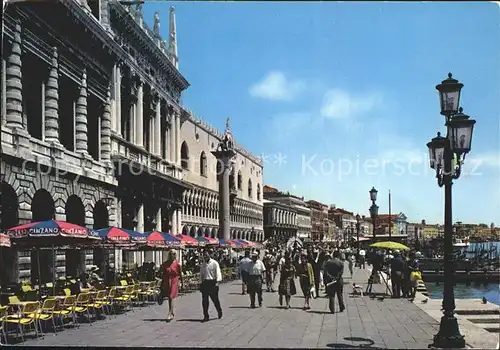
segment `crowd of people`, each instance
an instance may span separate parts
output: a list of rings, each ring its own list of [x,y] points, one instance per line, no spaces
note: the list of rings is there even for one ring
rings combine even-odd
[[[371,280],[384,270],[392,280],[393,297],[414,297],[416,289],[415,280],[418,280],[418,262],[415,254],[402,254],[398,251],[391,252],[377,251],[366,252],[365,250],[346,247],[332,248],[317,246],[311,246],[307,248],[293,246],[285,248],[270,247],[264,251],[247,248],[240,257],[227,254],[221,250],[205,249],[192,256],[188,255],[184,257],[189,265],[194,260],[199,267],[200,289],[202,298],[203,322],[209,321],[209,305],[211,301],[217,312],[217,317],[222,318],[223,314],[219,297],[219,284],[222,280],[221,263],[233,265],[235,259],[240,260],[237,264],[241,280],[241,294],[249,296],[250,308],[254,309],[263,306],[263,290],[273,293],[277,292],[278,302],[282,308],[290,309],[291,298],[296,295],[299,287],[304,297],[303,310],[311,310],[311,300],[322,296],[322,290],[329,301],[330,312],[335,313],[337,299],[339,312],[345,311],[344,296],[344,268],[346,261],[351,277],[354,273],[355,266],[364,269],[367,262],[373,266]],[[184,267],[177,259],[173,250],[162,268],[162,297],[168,300],[167,322],[174,318],[174,301],[178,294],[179,283]]]

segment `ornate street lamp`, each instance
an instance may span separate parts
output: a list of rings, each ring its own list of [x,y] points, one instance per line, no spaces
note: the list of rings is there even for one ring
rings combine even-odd
[[[378,215],[378,210],[379,208],[375,203],[377,199],[377,195],[378,191],[373,187],[372,188],[369,192],[370,196],[370,200],[372,201],[372,204],[369,210],[370,211],[370,215],[372,219],[373,231],[373,240],[375,241],[376,236],[375,229],[375,222],[376,218]]]
[[[444,239],[444,276],[443,299],[443,313],[438,334],[434,336],[434,346],[441,348],[465,348],[465,339],[460,333],[457,320],[454,315],[455,305],[453,285],[454,285],[454,271],[453,232],[452,209],[452,181],[460,177],[461,170],[466,154],[470,151],[472,138],[473,128],[476,121],[469,118],[459,106],[460,94],[463,85],[453,78],[450,72],[448,78],[436,87],[440,94],[441,114],[446,117],[447,137],[442,137],[440,133],[427,144],[430,160],[430,167],[435,170],[438,185],[445,188]]]
[[[370,199],[373,203],[374,202],[377,200],[377,195],[378,191],[373,187],[372,188],[369,192],[370,194]]]
[[[355,218],[356,218],[356,227],[357,245],[357,258],[359,259],[360,241],[359,242],[360,236],[359,238],[360,233],[360,229],[361,217],[358,213]]]
[[[373,227],[373,237],[374,241],[376,237],[375,225],[375,221],[378,215],[378,210],[379,208],[374,202],[369,209]]]

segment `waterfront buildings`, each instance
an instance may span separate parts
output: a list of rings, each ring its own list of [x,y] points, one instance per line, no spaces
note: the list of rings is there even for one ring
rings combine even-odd
[[[264,207],[264,227],[266,239],[277,237],[280,241],[292,237],[296,237],[307,240],[311,238],[311,211],[304,202],[303,198],[298,197],[291,194],[282,192],[275,188],[266,185],[264,188],[264,196],[265,200]]]
[[[325,235],[328,231],[328,214],[329,206],[314,200],[310,200],[306,202],[311,211],[311,239],[314,241],[322,241]]]
[[[181,104],[181,94],[190,85],[180,72],[174,9],[169,12],[169,39],[165,42],[159,32],[160,16],[156,13],[152,30],[146,25],[141,5],[123,5],[114,0],[86,1],[69,0],[61,2],[26,2],[9,4],[4,13],[3,37],[1,126],[2,230],[31,221],[57,219],[93,228],[117,226],[144,232],[153,230],[194,235],[218,236],[218,208],[217,163],[210,151],[217,147],[222,134],[196,117]],[[262,192],[263,169],[261,160],[237,145],[232,177],[231,237],[263,241]],[[139,252],[127,255],[118,250],[109,255],[93,251],[56,251],[56,270],[58,275],[72,274],[94,263],[122,266],[122,258],[141,265],[143,261],[162,262],[161,252]],[[16,280],[32,277],[39,269],[31,251],[10,252],[15,263],[10,278]],[[48,270],[51,259],[44,252],[39,267]]]

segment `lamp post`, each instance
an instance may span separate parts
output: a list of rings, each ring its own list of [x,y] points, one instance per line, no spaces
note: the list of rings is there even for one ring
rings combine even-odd
[[[358,213],[355,218],[356,218],[356,225],[357,249],[357,261],[359,261],[360,243],[359,238],[360,240],[359,234],[360,236],[360,229],[361,217]]]
[[[427,144],[429,151],[430,167],[436,171],[436,176],[439,187],[444,187],[445,196],[444,221],[444,276],[443,299],[443,315],[441,319],[439,331],[434,337],[434,346],[442,348],[465,348],[465,340],[459,330],[458,322],[454,315],[455,305],[453,285],[454,281],[453,224],[452,219],[452,181],[460,177],[461,169],[465,156],[470,150],[474,125],[476,121],[463,114],[463,110],[460,106],[460,93],[463,85],[453,78],[450,72],[448,78],[436,87],[440,94],[441,115],[445,116],[445,124],[447,128],[447,137],[442,137],[440,133]]]
[[[375,203],[377,199],[377,195],[378,191],[373,187],[372,188],[369,192],[370,194],[370,198],[372,202],[372,204],[369,210],[370,210],[370,215],[372,220],[373,228],[373,240],[375,241],[376,236],[375,229],[375,221],[378,215],[378,210],[379,208]]]

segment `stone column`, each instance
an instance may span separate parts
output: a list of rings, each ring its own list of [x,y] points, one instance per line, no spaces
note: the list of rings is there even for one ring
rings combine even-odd
[[[138,80],[137,99],[136,109],[135,128],[135,134],[136,132],[135,142],[137,146],[142,147],[144,146],[143,139],[143,85],[142,81]]]
[[[21,47],[21,26],[19,22],[15,26],[14,38],[11,51],[7,59],[6,66],[6,125],[12,128],[23,128],[22,109],[22,63],[21,56],[22,52]]]
[[[171,223],[171,232],[169,233],[176,235],[180,233],[177,230],[178,226],[177,225],[177,215],[176,210],[173,210],[171,216],[172,216]]]
[[[111,107],[110,92],[108,87],[106,100],[104,104],[104,109],[101,121],[100,145],[101,145],[100,155],[101,161],[108,162],[110,161],[111,151]]]
[[[158,209],[155,220],[156,222],[156,231],[161,232],[162,232],[162,216],[161,209]]]
[[[170,109],[169,112],[172,112],[172,114],[169,116],[170,120],[169,136],[170,142],[170,161],[173,163],[177,164],[175,159],[176,141],[175,133],[176,127],[176,122],[175,117],[173,113]]]
[[[176,111],[174,115],[175,115],[176,125],[175,132],[176,136],[175,137],[176,141],[175,142],[176,148],[175,152],[176,156],[176,164],[179,165],[181,164],[181,139],[180,130],[181,126],[180,117],[179,113]]]
[[[79,94],[76,104],[75,126],[76,138],[76,143],[75,148],[76,152],[84,154],[88,154],[88,142],[87,115],[87,94],[86,69],[84,69],[82,75]]]
[[[226,240],[230,239],[230,225],[231,221],[230,210],[230,196],[229,179],[232,164],[231,160],[234,155],[234,151],[214,151],[213,153],[222,167],[222,171],[219,177],[219,238],[222,238]]]
[[[45,141],[60,144],[59,139],[58,106],[58,54],[57,47],[53,47],[52,59],[48,77],[45,89]]]
[[[175,234],[178,234],[182,233],[182,214],[181,209],[177,209],[177,230]]]
[[[162,155],[161,146],[161,133],[162,135],[161,126],[161,100],[159,97],[156,103],[156,112],[154,128],[154,152],[156,155],[160,156]]]
[[[122,107],[121,109],[122,104],[121,97],[121,84],[122,80],[121,71],[121,66],[119,62],[116,66],[116,75],[115,86],[116,90],[115,95],[115,108],[116,124],[115,129],[118,135],[122,136],[122,132],[121,113]]]

